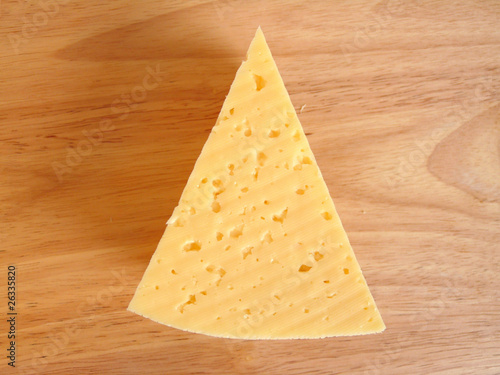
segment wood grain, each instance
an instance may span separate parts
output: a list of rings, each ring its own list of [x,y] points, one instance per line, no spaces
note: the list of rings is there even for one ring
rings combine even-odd
[[[2,291],[6,291],[7,265],[17,265],[18,328],[16,369],[8,369],[5,357],[0,364],[2,373],[45,374],[500,374],[500,264],[500,147],[499,122],[500,54],[499,3],[495,1],[307,1],[158,1],[4,1],[0,2],[0,170]],[[295,106],[303,109],[300,118],[388,329],[383,334],[348,338],[270,342],[219,339],[170,329],[125,311],[219,111],[232,80],[258,24],[262,26]],[[1,335],[2,351],[6,349],[7,322],[3,322]],[[2,321],[6,314],[6,292],[1,293]],[[144,81],[155,70],[157,81]]]

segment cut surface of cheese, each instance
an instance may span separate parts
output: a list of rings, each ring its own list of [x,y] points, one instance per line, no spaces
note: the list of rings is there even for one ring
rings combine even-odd
[[[217,121],[194,167],[179,202],[167,224],[166,230],[129,306],[129,310],[157,322],[187,331],[228,338],[266,339],[317,338],[382,332],[385,327],[338,216],[328,190],[262,32],[259,28],[239,69],[224,103]]]

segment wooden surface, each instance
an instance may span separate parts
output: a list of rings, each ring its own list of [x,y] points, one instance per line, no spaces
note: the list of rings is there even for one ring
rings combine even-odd
[[[499,257],[500,245],[500,61],[499,1],[300,1],[112,1],[4,1],[0,2],[0,149],[2,354],[7,348],[7,265],[17,266],[17,369],[9,368],[3,354],[0,373],[10,374],[500,374]],[[383,334],[348,338],[279,342],[218,339],[168,328],[125,311],[219,111],[232,80],[259,23],[263,29],[295,106],[303,109],[300,118],[388,329]]]

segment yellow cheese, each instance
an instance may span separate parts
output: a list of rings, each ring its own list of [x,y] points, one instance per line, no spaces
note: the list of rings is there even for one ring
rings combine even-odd
[[[382,332],[385,327],[355,257],[324,181],[262,32],[259,28],[229,91],[217,121],[197,161],[172,217],[129,306],[129,310],[157,322],[183,330],[221,337],[259,339],[315,338]]]

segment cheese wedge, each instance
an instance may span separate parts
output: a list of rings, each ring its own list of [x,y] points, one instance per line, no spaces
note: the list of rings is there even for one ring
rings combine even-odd
[[[314,338],[382,332],[385,327],[351,247],[303,130],[260,27],[249,48],[246,59],[239,68],[216,123],[196,163],[172,217],[129,306],[129,310],[159,323],[187,331],[228,338],[267,339]]]

